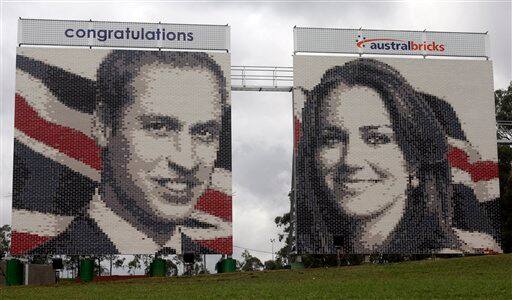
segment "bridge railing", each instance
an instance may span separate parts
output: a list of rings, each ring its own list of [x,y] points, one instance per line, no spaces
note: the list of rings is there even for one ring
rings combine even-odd
[[[263,66],[231,66],[231,89],[235,91],[275,91],[290,92],[293,84],[293,67]]]

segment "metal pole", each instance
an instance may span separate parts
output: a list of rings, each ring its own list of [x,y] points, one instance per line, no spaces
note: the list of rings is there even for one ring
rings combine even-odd
[[[277,87],[277,83],[276,79],[277,81],[276,75],[277,67],[274,67],[273,74],[273,86],[276,87]]]
[[[203,269],[206,273],[206,255],[207,254],[203,253]]]
[[[274,261],[274,246],[273,248],[275,240],[276,239],[270,239],[272,251],[271,250],[272,256],[272,261]]]
[[[29,285],[29,261],[27,260],[24,265],[25,270],[24,279],[24,285]]]
[[[241,76],[242,78],[242,86],[245,87],[245,67],[242,68],[242,74],[241,72],[242,76]]]

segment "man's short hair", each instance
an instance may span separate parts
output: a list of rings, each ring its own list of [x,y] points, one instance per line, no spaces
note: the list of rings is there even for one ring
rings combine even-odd
[[[103,60],[98,69],[97,74],[97,104],[100,120],[105,124],[111,126],[114,133],[116,132],[118,124],[123,107],[133,101],[133,97],[130,93],[129,85],[138,74],[142,66],[157,63],[172,66],[176,68],[201,68],[212,72],[217,82],[222,105],[225,105],[227,96],[226,85],[226,80],[221,68],[207,53],[195,52],[148,51],[138,51],[114,50]]]

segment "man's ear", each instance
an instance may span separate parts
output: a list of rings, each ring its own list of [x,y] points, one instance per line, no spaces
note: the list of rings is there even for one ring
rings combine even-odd
[[[108,141],[112,135],[112,127],[107,125],[101,120],[105,119],[101,117],[102,111],[102,106],[100,103],[96,108],[93,113],[93,117],[92,132],[97,144],[104,149],[107,145]]]

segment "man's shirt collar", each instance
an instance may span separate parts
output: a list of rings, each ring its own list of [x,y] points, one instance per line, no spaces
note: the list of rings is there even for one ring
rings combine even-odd
[[[147,253],[156,253],[162,248],[170,248],[175,249],[177,255],[182,253],[182,233],[195,241],[208,240],[231,237],[232,224],[222,219],[200,211],[194,210],[189,217],[198,221],[214,225],[209,228],[188,227],[184,225],[177,225],[166,243],[162,246],[156,243],[153,239],[137,229],[109,208],[101,198],[97,191],[90,203],[88,213],[90,218],[94,220],[102,231],[104,232],[116,247],[119,253],[124,254]]]

